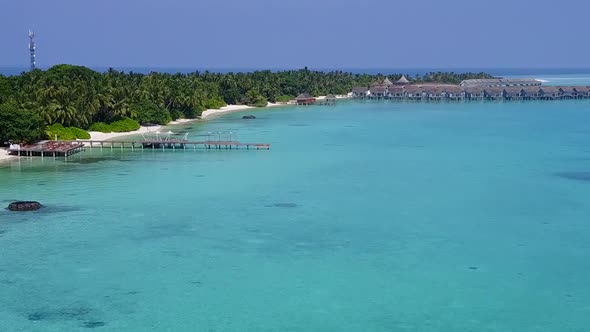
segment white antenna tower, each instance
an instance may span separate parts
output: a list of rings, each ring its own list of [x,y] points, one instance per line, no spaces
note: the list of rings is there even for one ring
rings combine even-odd
[[[29,29],[29,35],[30,43],[29,41],[30,61],[30,67],[31,71],[35,69],[36,67],[36,56],[35,52],[36,48],[35,41],[35,35],[33,31]]]

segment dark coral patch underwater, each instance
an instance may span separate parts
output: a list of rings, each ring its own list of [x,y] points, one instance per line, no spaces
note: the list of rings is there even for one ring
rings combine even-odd
[[[571,180],[582,181],[590,181],[590,172],[559,172],[554,174],[556,175],[556,176],[567,179]]]

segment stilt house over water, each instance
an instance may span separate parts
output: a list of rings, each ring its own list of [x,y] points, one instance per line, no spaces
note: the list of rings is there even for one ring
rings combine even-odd
[[[296,97],[296,101],[297,105],[311,105],[316,103],[316,98],[312,97],[309,93],[305,92],[307,93],[302,93]]]

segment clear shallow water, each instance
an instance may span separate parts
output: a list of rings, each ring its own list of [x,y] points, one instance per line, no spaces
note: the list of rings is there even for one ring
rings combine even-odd
[[[48,205],[43,211],[21,214],[0,211],[0,331],[51,331],[96,329],[107,331],[193,331],[587,331],[590,324],[590,205],[590,101],[441,104],[365,103],[345,102],[334,108],[321,107],[274,109],[255,112],[258,119],[246,121],[237,113],[203,124],[189,125],[193,138],[209,131],[234,131],[242,141],[273,143],[271,151],[102,151],[87,152],[74,157],[71,162],[25,159],[0,168],[0,200],[35,199]]]

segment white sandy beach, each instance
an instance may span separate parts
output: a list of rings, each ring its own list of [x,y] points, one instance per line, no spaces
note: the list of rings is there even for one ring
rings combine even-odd
[[[257,107],[255,107],[244,105],[228,105],[219,109],[209,109],[203,112],[201,116],[201,119],[205,119],[214,115],[217,115],[225,113],[236,112],[245,110],[249,109],[253,109]],[[284,103],[272,103],[268,102],[267,105],[268,108],[273,107],[284,106],[288,104]]]
[[[200,118],[196,119],[178,119],[169,123],[168,125],[175,125],[187,123],[200,120],[204,120],[212,117],[227,113],[243,111],[250,109],[255,109],[255,107],[244,105],[228,105],[218,109],[208,109],[203,112]],[[92,140],[107,140],[123,136],[154,132],[160,130],[162,126],[144,127],[142,126],[139,130],[131,132],[113,133],[89,132]],[[290,105],[287,103],[272,103],[268,102],[267,107],[268,108],[284,106]],[[336,99],[344,99],[351,98],[351,94],[347,95],[337,95]],[[315,99],[320,100],[327,98],[326,96],[320,96]]]
[[[97,132],[91,131],[89,133],[91,136],[90,140],[100,141],[107,140],[123,136],[149,133],[158,131],[162,126],[153,126],[147,127],[141,126],[138,130],[130,132],[108,133]]]
[[[208,109],[203,112],[201,116],[201,119],[205,119],[212,116],[213,115],[232,112],[240,111],[254,108],[255,107],[244,105],[228,105],[219,109]]]
[[[1,147],[0,148],[0,162],[10,159],[15,158],[15,156],[12,156],[8,154],[7,148]]]
[[[199,119],[179,119],[171,122],[167,125],[176,125],[206,119],[216,115],[227,113],[242,111],[255,108],[255,107],[244,105],[228,105],[219,109],[208,109],[204,111]],[[142,126],[138,130],[130,132],[110,133],[106,133],[90,131],[91,138],[89,139],[96,141],[102,141],[125,136],[132,135],[151,133],[158,131],[163,127],[161,126],[152,126],[148,127]],[[270,103],[266,104],[269,108],[274,107],[285,106],[289,104],[285,103]],[[4,155],[4,151],[0,151],[0,158],[4,159],[11,156]],[[349,98],[351,96],[335,96],[339,99]],[[325,99],[325,96],[319,96],[317,100]]]

